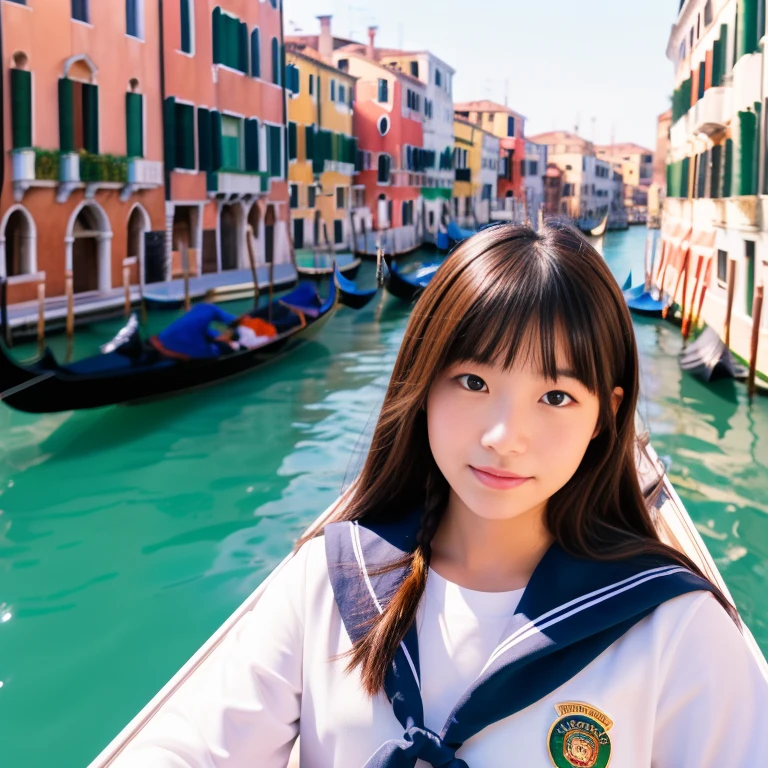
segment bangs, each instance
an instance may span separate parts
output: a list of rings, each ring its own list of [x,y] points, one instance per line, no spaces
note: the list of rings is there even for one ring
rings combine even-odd
[[[522,246],[518,243],[513,257],[502,252],[510,250],[501,244],[480,255],[464,274],[473,284],[466,286],[471,295],[470,308],[457,323],[444,360],[444,368],[461,361],[500,366],[507,371],[517,363],[530,365],[549,379],[556,381],[558,370],[566,369],[592,393],[598,392],[601,366],[598,358],[600,346],[596,325],[600,324],[597,307],[590,306],[587,289],[579,290],[579,281],[573,274],[565,275],[561,265],[533,241]],[[557,349],[566,355],[565,359],[557,359]]]

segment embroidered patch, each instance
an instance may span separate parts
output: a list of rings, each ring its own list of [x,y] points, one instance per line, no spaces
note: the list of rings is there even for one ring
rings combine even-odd
[[[614,723],[604,713],[592,706],[581,702],[565,702],[555,706],[558,717],[550,728],[548,739],[548,748],[551,760],[556,768],[607,768],[611,754],[611,742],[608,733]]]

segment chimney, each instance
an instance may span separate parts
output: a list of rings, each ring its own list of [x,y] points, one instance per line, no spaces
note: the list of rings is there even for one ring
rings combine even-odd
[[[322,15],[317,17],[320,22],[320,33],[318,41],[318,51],[323,61],[329,64],[332,63],[333,49],[333,38],[331,32],[331,15]]]
[[[368,29],[368,34],[369,40],[366,52],[367,57],[372,60],[375,60],[375,49],[374,45],[375,37],[377,30],[377,26],[370,26]]]

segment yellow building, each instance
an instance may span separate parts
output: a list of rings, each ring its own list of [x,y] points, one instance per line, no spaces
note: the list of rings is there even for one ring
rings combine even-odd
[[[460,118],[454,118],[454,159],[455,179],[453,189],[453,206],[452,215],[460,226],[472,228],[489,221],[491,212],[490,205],[497,192],[496,185],[500,145],[499,139],[490,132],[479,127],[476,123]]]
[[[313,247],[324,248],[328,243],[336,250],[347,250],[352,243],[349,213],[358,142],[353,135],[353,103],[356,78],[322,61],[313,50],[289,43],[286,48],[286,85],[288,93],[289,192],[294,248]]]

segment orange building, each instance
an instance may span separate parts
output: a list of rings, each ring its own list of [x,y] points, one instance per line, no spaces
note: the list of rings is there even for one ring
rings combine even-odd
[[[162,238],[165,222],[163,194],[159,19],[157,0],[138,2],[18,0],[1,3],[2,41],[2,180],[0,199],[0,275],[8,278],[8,302],[14,303],[35,298],[38,284],[43,281],[48,297],[64,294],[66,273],[71,270],[75,292],[104,291],[122,285],[124,259],[134,257],[130,281],[138,282],[147,256],[144,245]]]
[[[289,261],[286,125],[285,69],[280,0],[239,0],[199,1],[165,2],[163,16],[164,42],[164,83],[163,104],[166,172],[166,222],[173,275],[180,272],[179,244],[184,240],[191,248],[193,272],[204,273],[248,267],[246,234],[249,223],[253,230],[257,263]]]

